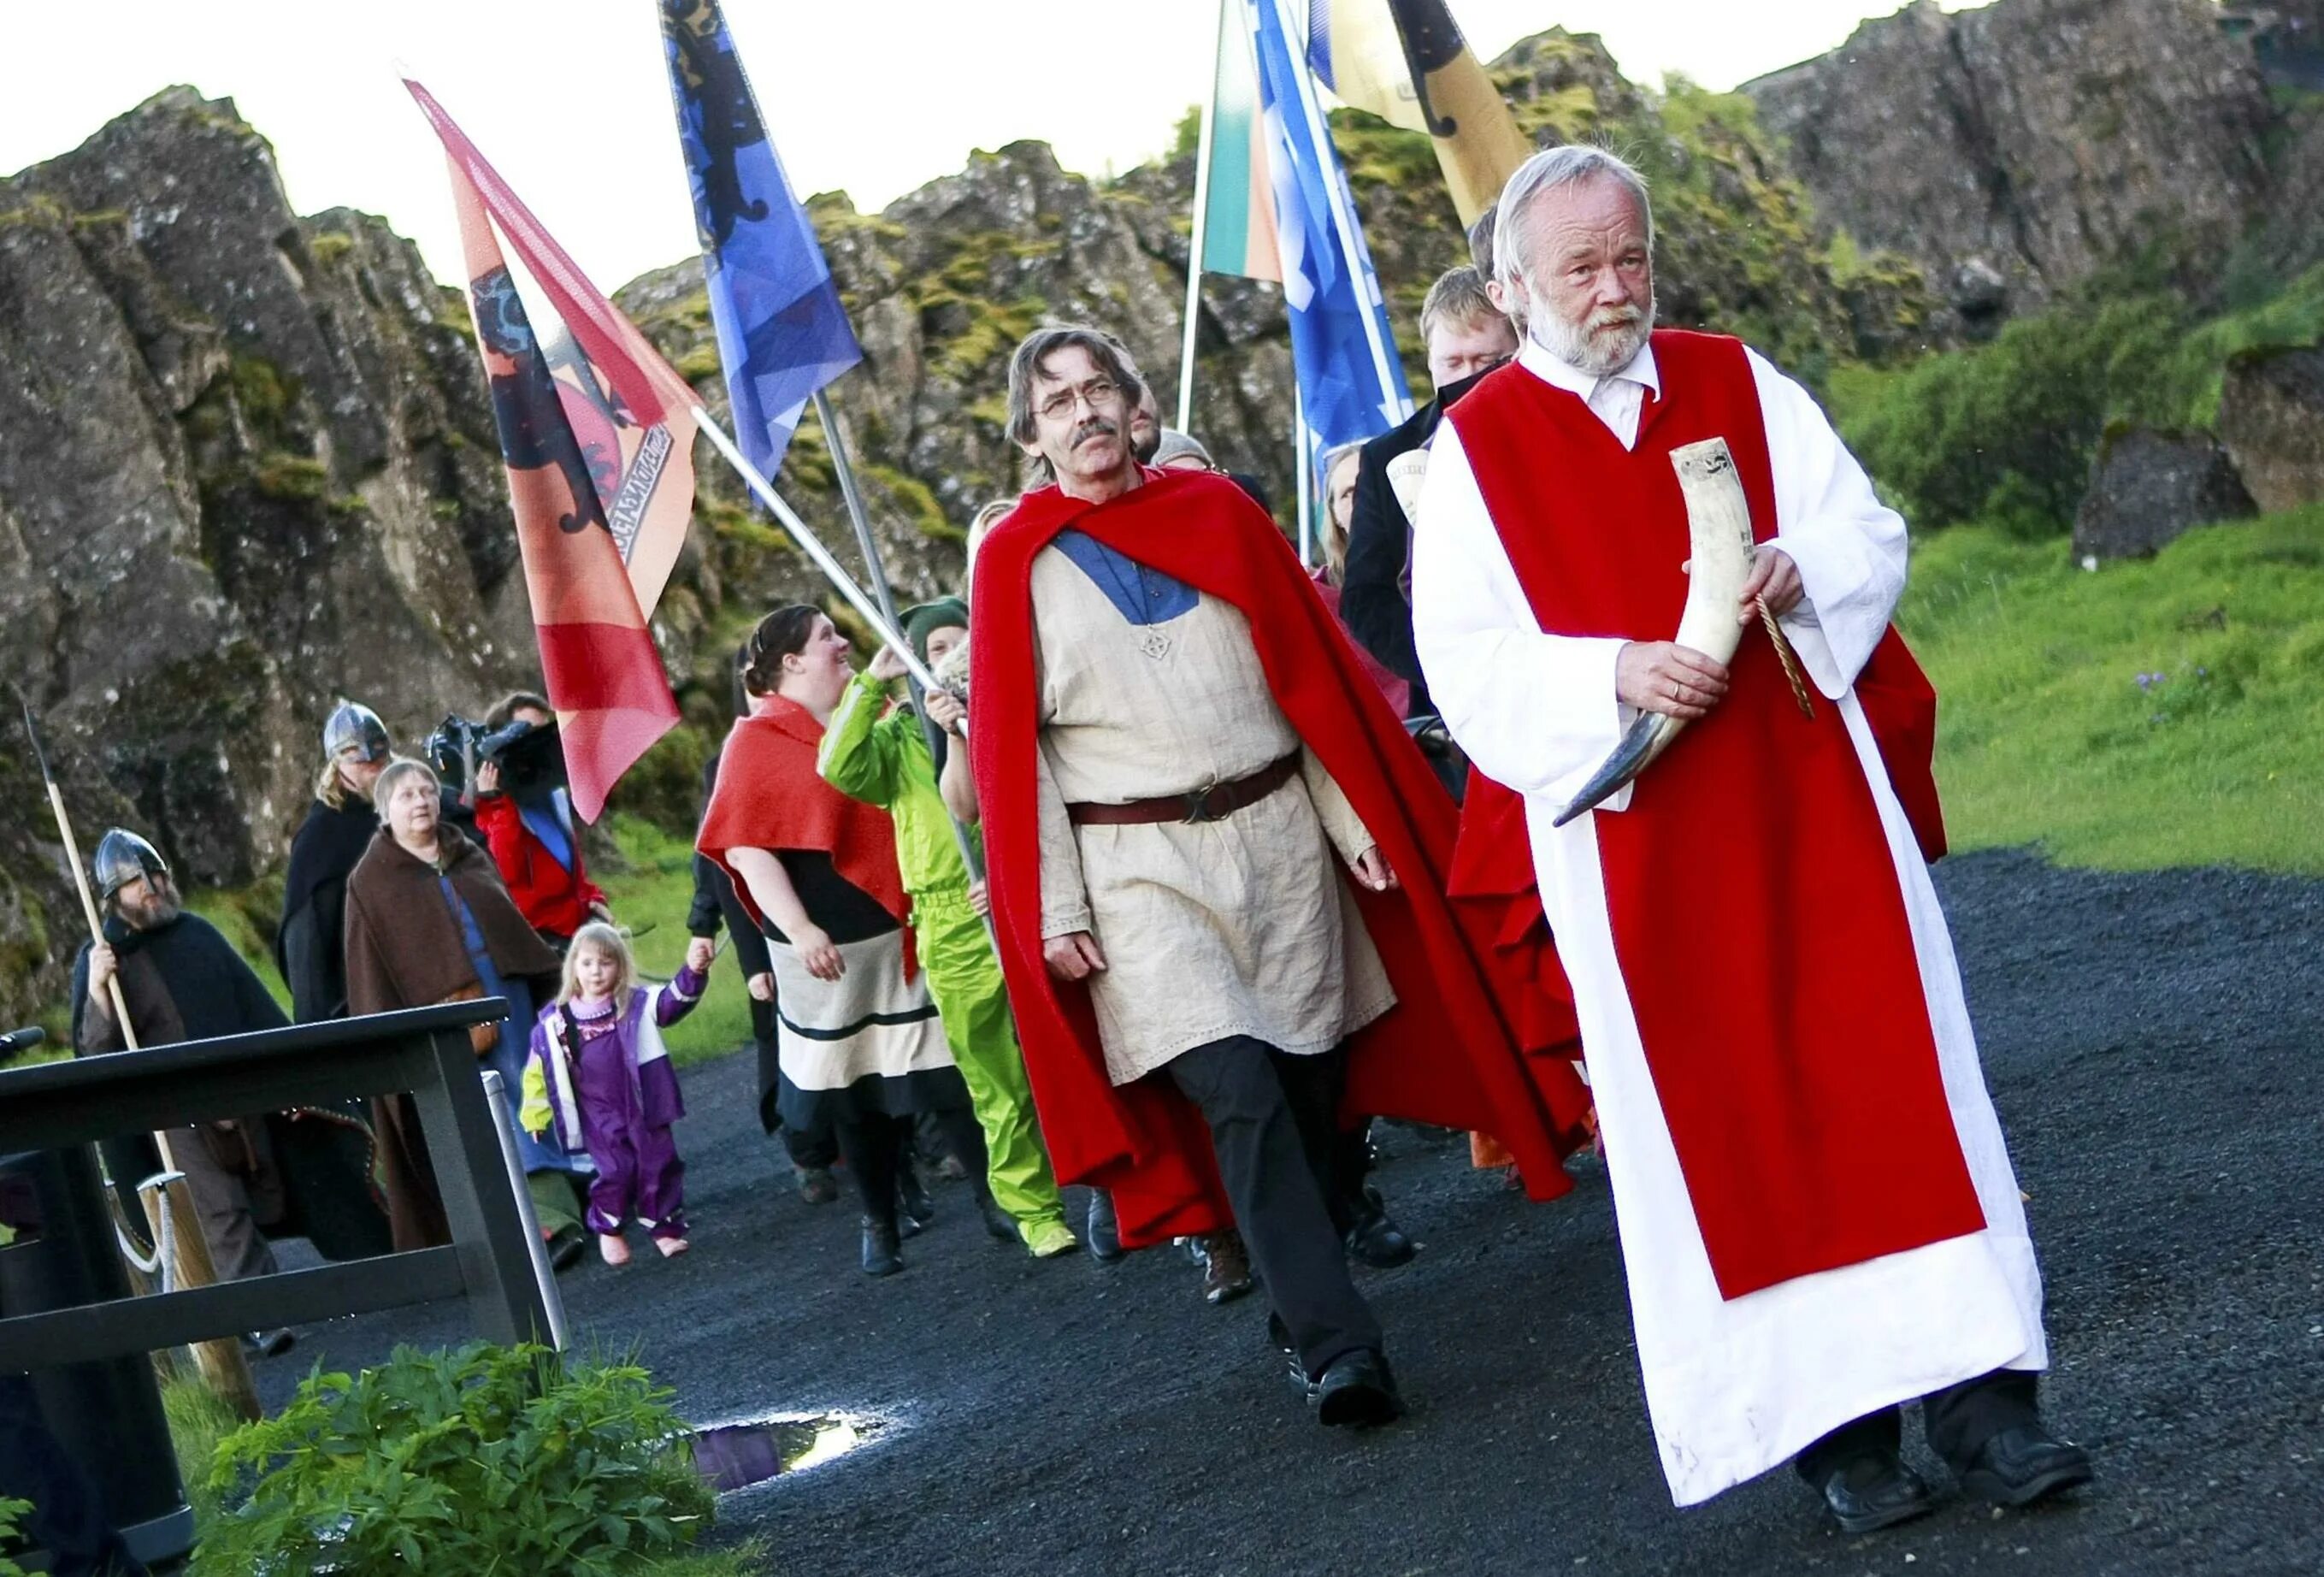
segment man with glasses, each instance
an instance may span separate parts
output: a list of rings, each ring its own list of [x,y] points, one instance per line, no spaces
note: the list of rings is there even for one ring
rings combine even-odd
[[[1378,1322],[1353,1284],[1329,1203],[1328,1157],[1343,1110],[1504,1130],[1532,1167],[1556,1169],[1545,1124],[1440,890],[1453,811],[1323,610],[1276,524],[1222,475],[1145,469],[1128,442],[1141,383],[1108,335],[1068,326],[1030,335],[1010,362],[1010,433],[1059,479],[1028,494],[984,540],[974,581],[972,757],[988,841],[994,920],[1047,1134],[1060,1176],[1110,1188],[1126,1246],[1239,1224],[1274,1311],[1273,1331],[1324,1425],[1383,1424],[1401,1411]]]

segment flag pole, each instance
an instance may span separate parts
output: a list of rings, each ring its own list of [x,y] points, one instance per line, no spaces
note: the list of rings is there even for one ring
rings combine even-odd
[[[900,632],[902,625],[846,447],[825,390],[818,387],[812,400],[825,437],[848,512],[876,597],[890,624]],[[927,713],[925,687],[917,675],[907,674],[907,682],[919,729],[929,752],[932,768],[943,757],[937,747],[942,734]],[[973,881],[982,881],[984,869],[964,825],[946,808],[956,845]],[[912,655],[908,639],[897,650],[902,658]]]
[[[1313,540],[1311,435],[1304,415],[1304,400],[1295,377],[1294,399],[1295,449],[1296,470],[1296,494],[1298,528],[1298,553],[1303,567],[1312,568],[1312,545]]]
[[[760,501],[775,514],[779,524],[884,644],[895,649],[906,668],[925,688],[944,688],[941,681],[911,650],[910,643],[882,608],[870,596],[734,444],[721,424],[698,401],[688,410],[702,435],[707,438]]]
[[[1188,277],[1178,394],[1176,429],[1183,433],[1190,429],[1200,305],[1200,288],[1206,236],[1210,171],[1217,109],[1219,59],[1226,45],[1228,5],[1240,0],[1219,0],[1209,96],[1202,112],[1198,134],[1193,222],[1187,270]]]
[[[1364,330],[1384,398],[1399,398],[1404,417],[1412,414],[1409,396],[1393,396],[1397,385],[1388,348],[1383,342],[1379,305],[1366,294],[1366,272],[1354,250],[1355,229],[1347,192],[1341,179],[1323,180],[1338,236],[1342,263],[1362,299]],[[1293,73],[1301,105],[1319,160],[1330,152],[1336,167],[1336,148],[1323,117],[1305,47],[1296,50]],[[1260,0],[1274,6],[1287,48],[1301,35],[1294,26],[1286,0]]]

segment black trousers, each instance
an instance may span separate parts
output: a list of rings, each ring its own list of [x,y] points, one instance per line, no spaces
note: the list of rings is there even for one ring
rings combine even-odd
[[[1925,1436],[1932,1450],[1955,1468],[1966,1465],[1993,1435],[2005,1428],[2038,1424],[2039,1374],[2027,1370],[1999,1370],[1933,1393],[1922,1399]],[[1855,1420],[1815,1442],[1799,1454],[1795,1464],[1803,1479],[1819,1487],[1834,1472],[1868,1455],[1895,1455],[1902,1443],[1902,1409],[1893,1406]]]
[[[1384,1341],[1379,1323],[1354,1286],[1327,1201],[1337,1132],[1336,1110],[1345,1074],[1342,1052],[1293,1057],[1251,1038],[1235,1037],[1193,1048],[1172,1060],[1166,1069],[1172,1081],[1203,1111],[1236,1220],[1274,1310],[1311,1379],[1349,1351],[1380,1349]]]

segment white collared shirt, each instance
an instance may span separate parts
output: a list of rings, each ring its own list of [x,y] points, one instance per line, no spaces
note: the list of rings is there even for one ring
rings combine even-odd
[[[1644,398],[1648,391],[1660,394],[1659,371],[1651,344],[1643,345],[1632,360],[1618,372],[1602,376],[1591,374],[1559,358],[1528,334],[1517,355],[1519,364],[1551,384],[1576,394],[1605,424],[1627,450],[1635,447],[1640,426]]]

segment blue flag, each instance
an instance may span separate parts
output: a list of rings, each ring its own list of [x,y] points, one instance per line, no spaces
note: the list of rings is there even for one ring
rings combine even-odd
[[[788,185],[715,0],[660,0],[661,19],[680,134],[692,186],[714,324],[729,390],[736,442],[755,467],[772,479],[806,404],[817,392],[862,358],[813,226]]]
[[[1409,414],[1412,406],[1380,291],[1345,179],[1328,135],[1317,136],[1323,123],[1301,51],[1292,46],[1280,0],[1245,0],[1253,33],[1284,289],[1305,417],[1319,451],[1386,432]]]

